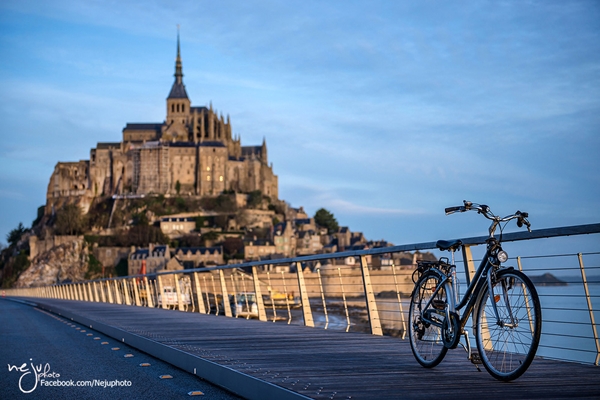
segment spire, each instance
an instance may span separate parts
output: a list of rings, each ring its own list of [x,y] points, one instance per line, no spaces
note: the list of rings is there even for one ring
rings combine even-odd
[[[182,79],[183,75],[182,70],[182,65],[180,53],[180,42],[179,25],[177,25],[177,47],[176,66],[175,73],[174,75],[176,79],[176,83],[178,84],[182,84]]]
[[[182,65],[181,57],[180,52],[180,45],[179,26],[178,24],[177,41],[177,53],[175,67],[175,82],[174,82],[168,98],[188,98],[182,78],[183,78]]]

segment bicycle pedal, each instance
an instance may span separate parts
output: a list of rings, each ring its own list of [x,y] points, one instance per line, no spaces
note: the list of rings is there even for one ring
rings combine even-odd
[[[478,365],[483,363],[480,355],[478,351],[474,351],[471,353],[471,357],[470,360],[473,364]]]

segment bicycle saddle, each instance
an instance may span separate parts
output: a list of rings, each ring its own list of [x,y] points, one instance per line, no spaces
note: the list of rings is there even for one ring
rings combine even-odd
[[[449,250],[450,251],[455,251],[462,246],[462,241],[457,239],[457,240],[448,241],[446,240],[438,240],[436,243],[436,247],[443,251]]]

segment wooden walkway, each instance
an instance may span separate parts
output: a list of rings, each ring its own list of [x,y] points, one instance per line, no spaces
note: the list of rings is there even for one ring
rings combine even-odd
[[[167,348],[179,350],[178,355],[192,355],[194,359],[206,360],[208,364],[224,366],[224,370],[272,384],[272,388],[287,388],[292,397],[282,395],[276,391],[264,392],[259,388],[244,392],[246,396],[259,399],[272,398],[293,398],[295,394],[316,399],[472,398],[483,397],[490,399],[577,398],[600,398],[600,367],[547,360],[537,359],[522,377],[512,383],[503,383],[495,380],[481,366],[481,373],[466,359],[466,353],[461,349],[452,350],[438,367],[430,370],[421,367],[413,358],[408,341],[390,337],[381,337],[358,333],[347,333],[276,323],[130,306],[62,300],[29,298],[39,307],[68,317],[110,335],[121,342],[121,332],[128,332],[126,343],[135,346],[131,341],[144,340],[144,351],[173,363],[173,356],[162,350]],[[210,381],[222,379],[217,383],[241,395],[240,385],[254,385],[251,381],[223,376],[205,369],[203,373],[196,373]],[[179,367],[193,372],[197,364],[184,363]]]

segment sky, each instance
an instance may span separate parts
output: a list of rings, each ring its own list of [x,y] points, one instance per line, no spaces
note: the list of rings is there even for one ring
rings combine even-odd
[[[279,178],[279,197],[313,215],[322,206],[333,213],[341,225],[363,232],[368,239],[404,244],[486,234],[487,222],[474,213],[444,216],[444,207],[460,205],[464,199],[489,205],[496,214],[506,215],[518,210],[529,211],[533,229],[600,223],[600,1],[218,1],[0,1],[0,119],[2,123],[0,153],[0,243],[20,221],[29,228],[39,206],[44,205],[48,181],[57,162],[89,159],[89,150],[99,142],[120,141],[126,122],[162,122],[166,115],[166,99],[174,79],[177,27],[179,23],[184,82],[193,106],[211,105],[232,120],[233,133],[241,135],[242,145],[258,145],[266,138],[270,162]]]

